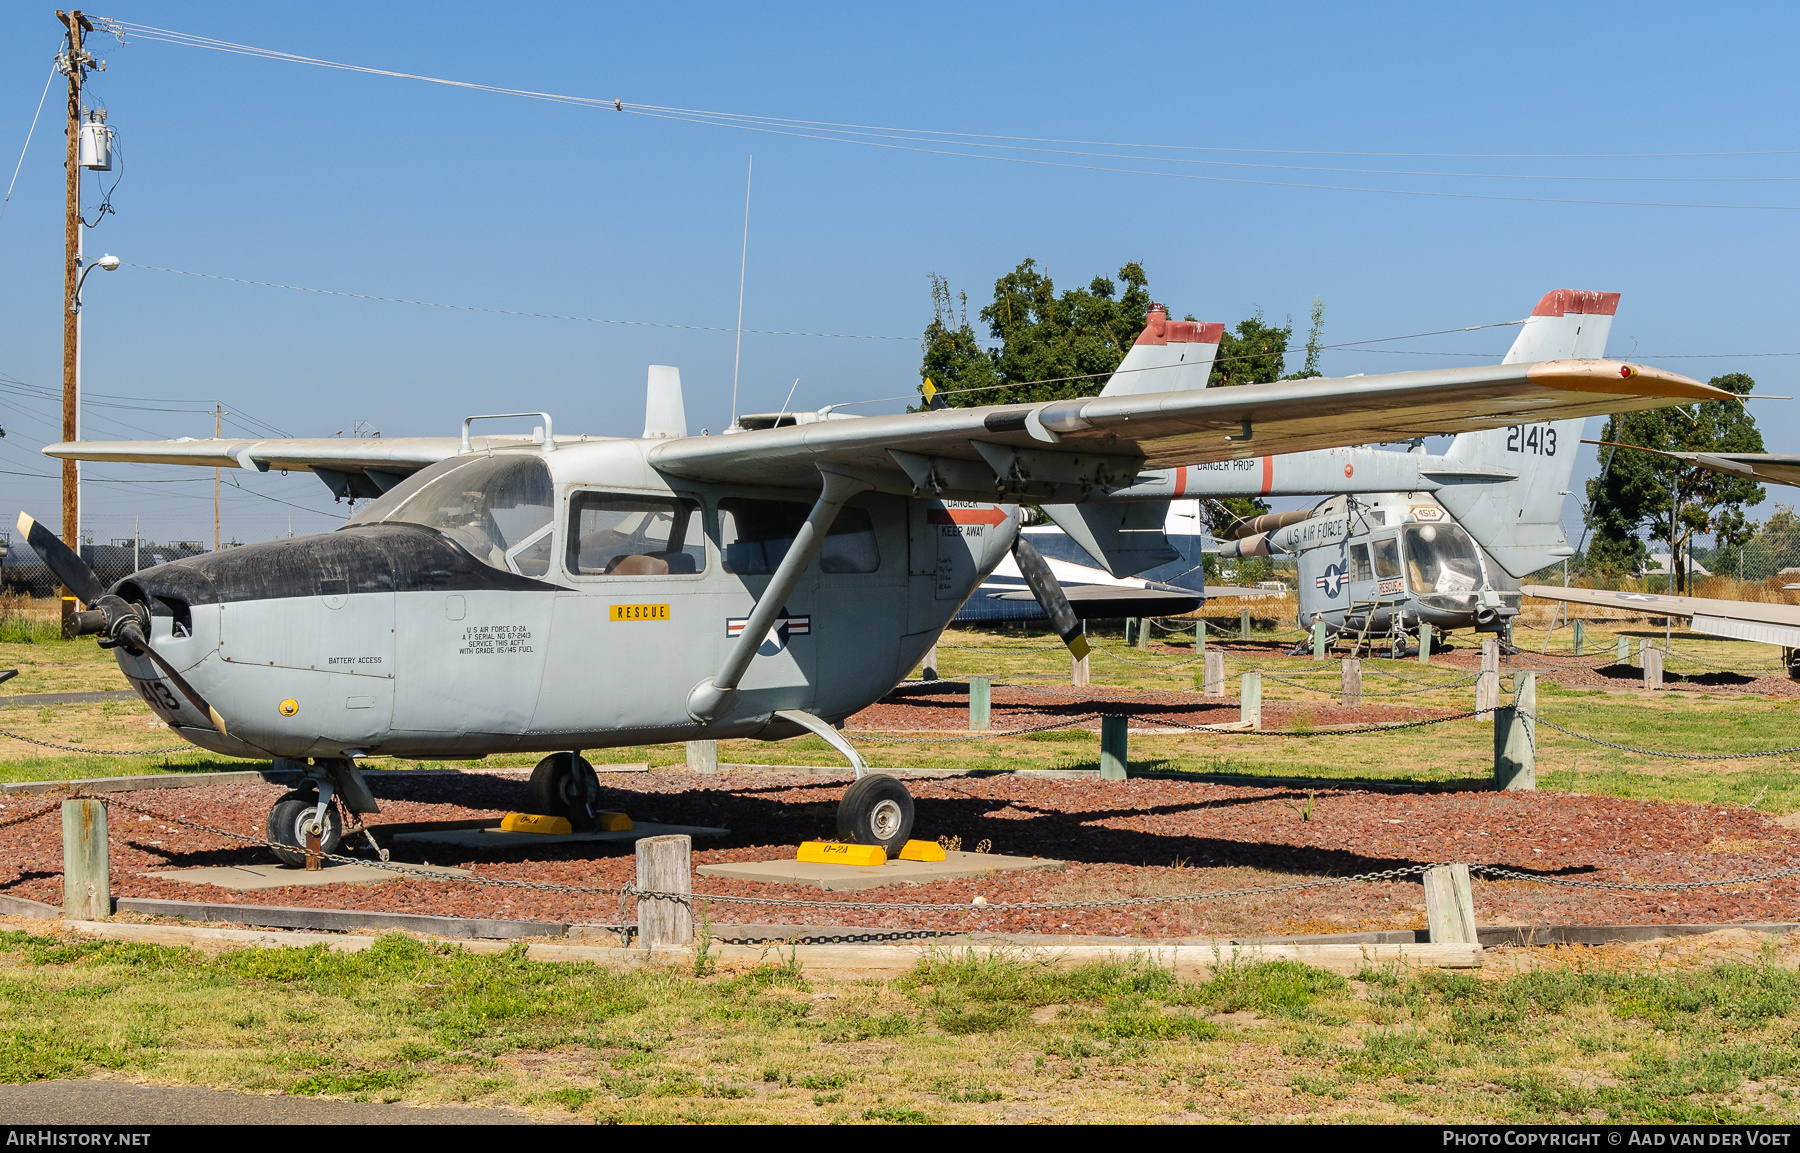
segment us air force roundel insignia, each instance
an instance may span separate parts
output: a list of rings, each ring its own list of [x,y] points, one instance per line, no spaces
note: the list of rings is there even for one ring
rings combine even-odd
[[[781,652],[787,645],[789,638],[796,635],[810,635],[810,615],[790,615],[784,606],[780,614],[773,623],[758,650],[759,656],[772,656]],[[749,618],[727,618],[727,637],[733,639],[742,635]]]
[[[1323,574],[1316,579],[1316,586],[1324,590],[1329,598],[1336,598],[1339,594],[1346,579],[1346,572],[1340,564],[1331,564],[1326,567]]]

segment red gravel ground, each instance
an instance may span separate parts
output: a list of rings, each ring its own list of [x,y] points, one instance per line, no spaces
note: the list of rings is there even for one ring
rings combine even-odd
[[[991,839],[994,852],[1054,857],[1068,868],[847,894],[699,878],[701,892],[853,901],[1000,902],[1189,893],[1346,875],[1448,859],[1502,865],[1544,876],[1641,882],[1737,876],[1800,865],[1797,836],[1757,813],[1556,793],[1396,792],[1325,788],[1310,807],[1305,793],[1287,787],[1141,779],[1125,782],[997,776],[913,780],[920,836],[958,835],[966,849]],[[620,903],[609,895],[511,890],[458,880],[289,888],[244,894],[147,877],[147,870],[268,862],[266,851],[131,812],[124,804],[256,836],[281,787],[255,784],[115,795],[109,808],[114,895],[616,924]],[[1411,881],[1349,884],[1313,892],[1141,907],[1038,912],[995,909],[932,913],[838,907],[714,906],[716,922],[926,927],[1155,937],[1413,927],[1423,925],[1421,886]],[[696,843],[695,864],[791,857],[799,840],[829,834],[844,781],[773,773],[704,777],[673,770],[603,778],[605,804],[647,821],[731,827],[732,837]],[[1488,924],[1800,921],[1800,878],[1729,888],[1653,894],[1586,892],[1527,882],[1476,883],[1477,919]],[[394,859],[471,868],[476,875],[617,889],[635,877],[630,847],[588,842],[481,853],[438,845],[399,845]],[[378,780],[383,823],[498,816],[522,800],[521,779],[473,774]],[[60,904],[60,827],[54,798],[9,799],[0,820],[44,808],[46,816],[0,831],[0,892]]]

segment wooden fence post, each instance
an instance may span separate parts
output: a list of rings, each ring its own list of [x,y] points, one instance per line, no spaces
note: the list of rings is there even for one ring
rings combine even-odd
[[[1251,618],[1249,609],[1240,609],[1239,627],[1241,639],[1247,640],[1250,638],[1251,628]]]
[[[934,681],[939,679],[938,664],[938,646],[935,641],[922,659],[922,679],[926,681]]]
[[[1661,690],[1663,686],[1663,650],[1647,637],[1640,642],[1640,661],[1642,666],[1644,687],[1647,690]]]
[[[63,917],[74,920],[102,920],[110,917],[111,907],[107,815],[104,803],[94,799],[72,799],[62,802],[62,815],[64,872]]]
[[[1151,617],[1139,618],[1139,625],[1135,640],[1136,648],[1148,650],[1152,628]]]
[[[1251,670],[1242,674],[1240,692],[1240,721],[1248,723],[1249,727],[1260,730],[1262,726],[1262,691],[1260,671]]]
[[[1195,656],[1203,656],[1206,650],[1206,626],[1204,620],[1195,620]]]
[[[1585,632],[1584,621],[1579,618],[1572,622],[1573,640],[1573,656],[1584,656],[1585,640]]]
[[[1621,635],[1617,639],[1617,649],[1615,663],[1620,665],[1628,664],[1630,659],[1629,646],[1629,638]]]
[[[1225,696],[1225,653],[1217,649],[1206,652],[1204,663],[1204,695],[1221,697]]]
[[[1535,734],[1537,701],[1535,672],[1522,671],[1515,674],[1516,692],[1514,705],[1497,708],[1495,715],[1494,775],[1496,789],[1515,791],[1534,791],[1536,787],[1535,776]]]
[[[1326,625],[1322,618],[1315,617],[1312,628],[1313,661],[1324,661],[1326,652]]]
[[[691,771],[706,773],[716,773],[718,769],[718,755],[717,742],[714,740],[686,741],[687,768]]]
[[[1475,690],[1475,709],[1479,714],[1477,721],[1492,721],[1495,717],[1493,712],[1499,701],[1498,640],[1486,639],[1482,643],[1480,668],[1477,675]]]
[[[1139,625],[1139,618],[1131,617],[1124,618],[1124,643],[1128,648],[1133,644],[1136,627]]]
[[[677,898],[638,899],[639,946],[651,950],[660,946],[685,945],[693,940],[691,838],[687,835],[665,835],[639,839],[636,844],[637,887],[642,890],[679,894]]]
[[[991,680],[987,677],[969,677],[969,728],[973,731],[984,731],[991,729]]]
[[[1127,776],[1128,717],[1120,715],[1103,715],[1101,723],[1100,746],[1100,777],[1104,780],[1125,780]]]
[[[1428,868],[1423,875],[1429,940],[1434,944],[1477,944],[1469,870],[1465,863]]]
[[[1420,622],[1419,634],[1418,662],[1423,665],[1429,665],[1433,638],[1432,626],[1427,622]]]
[[[1363,694],[1361,660],[1354,658],[1346,658],[1341,661],[1341,704],[1346,707],[1361,707]]]
[[[1071,687],[1088,687],[1090,683],[1090,665],[1088,656],[1076,658],[1071,655]]]

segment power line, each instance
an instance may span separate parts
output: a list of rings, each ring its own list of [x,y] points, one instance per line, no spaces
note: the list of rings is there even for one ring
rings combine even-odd
[[[470,90],[670,120],[830,142],[1046,167],[1260,186],[1422,197],[1604,206],[1766,211],[1800,211],[1800,206],[1645,201],[1519,196],[1498,194],[1320,184],[1116,167],[968,151],[980,147],[1022,151],[1070,153],[1067,149],[1039,148],[1043,144],[1278,155],[1398,156],[1475,159],[1598,159],[1793,155],[1793,149],[1720,153],[1567,154],[1458,154],[1334,152],[1097,142],[877,127],[649,105],[477,83],[345,63],[255,47],[130,22],[109,20],[101,23],[122,40],[128,33],[143,39],[344,71],[450,86]],[[1177,157],[1141,157],[1129,155],[1073,153],[1124,160],[1304,170],[1442,178],[1588,180],[1787,180],[1792,178],[1721,178],[1593,176],[1568,177],[1512,174],[1402,172],[1275,165],[1238,161],[1192,161]]]
[[[734,327],[710,326],[553,314],[458,304],[441,303],[267,282],[125,262],[126,266],[225,282],[370,301],[405,304],[424,307],[520,317],[696,331],[734,333],[740,330]],[[770,335],[875,340],[916,340],[916,337],[768,330],[742,329],[747,333]]]

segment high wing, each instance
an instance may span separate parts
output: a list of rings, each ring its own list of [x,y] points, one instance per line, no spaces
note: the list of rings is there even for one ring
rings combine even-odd
[[[1800,649],[1800,605],[1790,605],[1705,598],[1530,585],[1521,587],[1526,596],[1564,602],[1630,610],[1649,615],[1691,618],[1694,632]]]
[[[165,441],[74,442],[47,446],[43,451],[49,456],[96,462],[156,463],[222,468],[314,472],[338,497],[375,498],[410,474],[463,451],[459,437],[340,438],[251,439],[181,439]],[[534,442],[530,436],[480,436],[471,438],[471,449],[479,451]],[[558,436],[559,445],[581,439]]]
[[[814,488],[821,465],[890,490],[931,490],[938,495],[991,500],[999,494],[1066,503],[1130,484],[1136,470],[1220,461],[1651,408],[1732,397],[1722,390],[1661,370],[1606,360],[1564,360],[1327,379],[1311,379],[1165,393],[1091,397],[1041,403],[951,409],[808,424],[660,443],[648,454],[652,466],[667,474],[708,480]]]
[[[1050,503],[1077,502],[1130,486],[1140,469],[1177,466],[1725,399],[1733,394],[1672,373],[1610,360],[1583,359],[1293,381],[1223,388],[1079,398],[1045,403],[959,408],[738,431],[718,436],[647,441],[650,464],[664,474],[701,480],[816,489],[821,467],[851,475],[881,490],[990,501],[998,496]],[[76,442],[48,446],[44,453],[63,459],[312,471],[340,496],[375,497],[410,473],[462,451],[458,437]],[[531,443],[532,437],[475,437],[474,449]],[[556,436],[559,447],[587,438]]]

